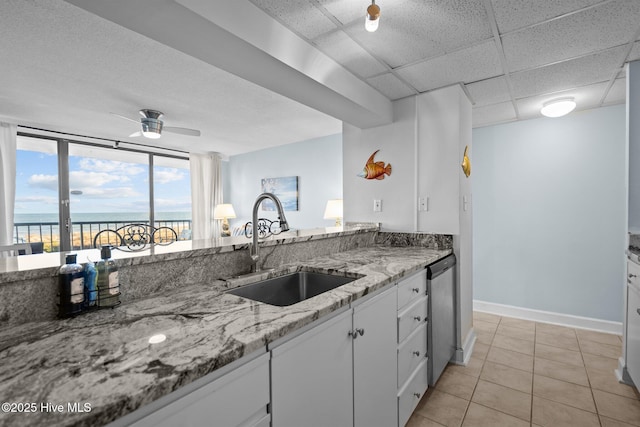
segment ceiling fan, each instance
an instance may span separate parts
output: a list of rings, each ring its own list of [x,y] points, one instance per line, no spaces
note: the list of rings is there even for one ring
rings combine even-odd
[[[164,126],[164,123],[162,119],[163,113],[155,110],[147,109],[138,110],[142,117],[139,122],[133,119],[114,113],[109,113],[117,117],[137,123],[141,124],[142,130],[129,135],[129,137],[143,136],[147,138],[156,139],[160,138],[163,130],[174,133],[190,136],[194,136],[198,137],[202,134],[199,130],[179,127]]]

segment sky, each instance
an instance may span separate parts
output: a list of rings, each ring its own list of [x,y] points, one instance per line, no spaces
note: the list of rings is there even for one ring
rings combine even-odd
[[[70,194],[72,213],[141,212],[149,212],[148,165],[101,158],[69,155],[70,190],[82,191],[81,195]],[[58,188],[57,155],[42,152],[19,150],[17,152],[17,165],[15,213],[58,213]],[[155,166],[154,171],[155,212],[191,211],[190,182],[189,170],[175,167]],[[184,164],[188,169],[188,160]]]

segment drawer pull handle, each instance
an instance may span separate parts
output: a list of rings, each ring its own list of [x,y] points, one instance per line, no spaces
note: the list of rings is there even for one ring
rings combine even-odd
[[[637,311],[638,315],[640,315],[640,308],[638,308]]]
[[[359,333],[360,336],[363,336],[365,331],[363,330],[365,329],[356,329],[356,333]]]
[[[419,322],[423,319],[419,316],[415,316],[414,319],[415,320]]]
[[[634,274],[629,274],[629,278],[634,278],[638,276]]]
[[[419,399],[421,396],[421,394],[416,392],[417,393],[413,393],[414,396]]]
[[[421,356],[420,355],[420,352],[418,351],[414,351],[413,354],[414,355],[417,357]]]
[[[363,336],[365,331],[364,329],[360,328],[356,328],[355,330],[351,331],[349,331],[348,335],[355,339],[359,336],[357,335]]]
[[[412,288],[412,290],[413,292],[418,293],[420,292],[419,288]]]

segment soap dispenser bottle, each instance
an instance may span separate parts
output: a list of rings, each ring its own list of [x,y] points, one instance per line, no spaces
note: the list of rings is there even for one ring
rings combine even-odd
[[[59,274],[59,317],[64,318],[74,316],[82,311],[85,299],[85,292],[83,266],[77,263],[77,258],[76,254],[67,254],[65,260],[65,264],[60,267]]]
[[[84,299],[85,308],[91,308],[96,306],[96,303],[98,294],[97,287],[97,271],[94,263],[90,260],[88,260],[84,267],[84,271],[85,301]]]
[[[97,281],[98,289],[98,307],[114,307],[120,304],[119,297],[120,293],[119,288],[118,269],[111,257],[111,250],[110,246],[102,246],[101,251],[101,260],[97,262],[96,267],[98,275]]]

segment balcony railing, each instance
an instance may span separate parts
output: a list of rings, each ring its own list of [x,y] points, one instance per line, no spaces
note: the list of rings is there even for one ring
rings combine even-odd
[[[38,222],[36,223],[14,223],[14,229],[15,243],[42,243],[44,252],[60,252],[60,225],[56,222]],[[141,221],[136,219],[134,220],[102,221],[103,222],[76,222],[72,224],[72,250],[78,250],[92,248],[95,235],[104,230],[110,229],[114,230],[124,225],[134,223],[149,224],[149,221]],[[168,227],[173,229],[176,233],[179,240],[191,240],[191,219],[175,220],[167,220],[159,219],[154,221],[154,226],[158,228],[163,227]]]

